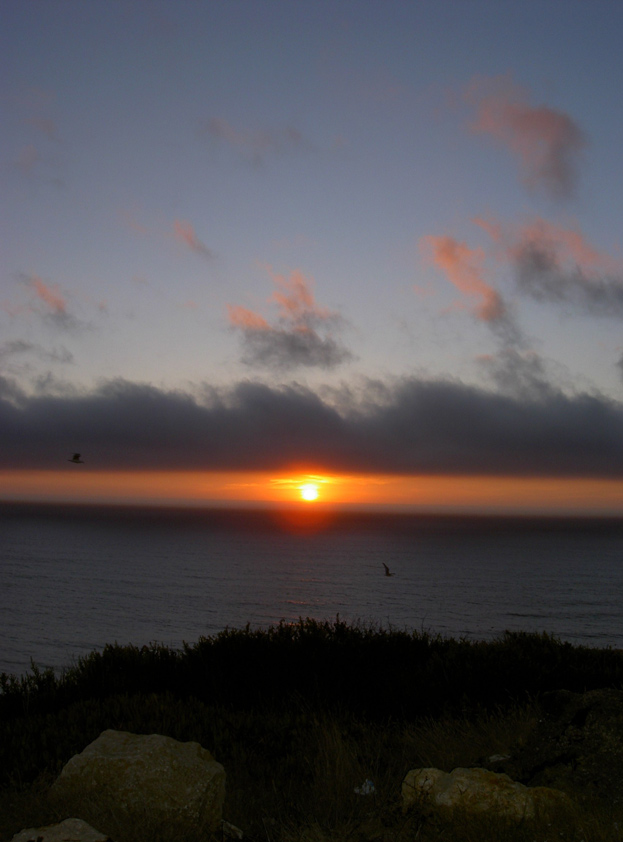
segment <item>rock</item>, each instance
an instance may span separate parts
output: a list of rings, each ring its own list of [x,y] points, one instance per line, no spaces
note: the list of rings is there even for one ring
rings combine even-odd
[[[13,837],[12,842],[111,842],[108,836],[99,832],[81,819],[69,818],[63,822],[45,827],[25,829],[21,831]]]
[[[487,757],[487,764],[498,764],[502,763],[511,759],[511,755],[505,754],[495,754]]]
[[[242,830],[231,823],[224,820],[221,823],[222,834],[224,838],[243,839],[244,835]]]
[[[542,700],[542,718],[531,734],[514,750],[511,758],[495,765],[497,769],[530,786],[550,786],[565,790],[580,800],[585,795],[597,796],[611,804],[621,800],[623,788],[623,690],[603,689],[580,694],[562,691],[545,694]]]
[[[529,788],[505,775],[478,768],[456,768],[449,774],[435,768],[412,769],[404,779],[402,786],[403,811],[415,806],[425,807],[450,816],[459,808],[464,814],[473,815],[488,813],[519,823],[527,819],[541,818],[572,809],[572,802],[564,793],[543,787]]]
[[[195,742],[179,742],[171,738],[155,734],[147,736],[112,730],[106,730],[80,753],[70,759],[50,789],[50,797],[57,806],[84,818],[113,837],[128,824],[138,824],[147,828],[175,828],[180,835],[215,830],[220,826],[225,789],[225,772],[208,751]]]

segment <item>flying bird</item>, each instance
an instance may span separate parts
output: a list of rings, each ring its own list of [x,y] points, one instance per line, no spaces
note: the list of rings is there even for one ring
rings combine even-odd
[[[84,464],[83,460],[81,460],[80,456],[82,455],[79,453],[74,453],[73,457],[67,460],[69,461],[76,464]]]
[[[391,576],[393,575],[390,571],[388,567],[384,562],[383,564],[384,569],[385,567],[385,575],[387,576]]]

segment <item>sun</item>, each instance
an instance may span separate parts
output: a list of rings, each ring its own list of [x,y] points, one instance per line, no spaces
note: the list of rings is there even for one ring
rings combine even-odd
[[[299,489],[302,499],[308,501],[315,501],[318,497],[319,490],[317,485],[309,483],[302,485]]]

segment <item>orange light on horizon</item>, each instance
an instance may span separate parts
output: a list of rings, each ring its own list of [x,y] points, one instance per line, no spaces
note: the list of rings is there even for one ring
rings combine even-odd
[[[297,472],[279,474],[263,472],[117,471],[98,471],[87,465],[69,465],[63,470],[0,470],[0,500],[137,505],[207,506],[256,506],[320,511],[344,508],[394,508],[425,512],[623,515],[623,479],[457,476],[334,475]]]
[[[269,482],[271,496],[286,503],[298,500],[308,503],[322,500],[325,503],[333,503],[340,502],[339,488],[340,478],[316,474],[295,474],[291,476],[272,477]],[[334,491],[338,490],[337,497]],[[337,487],[331,490],[331,486]]]

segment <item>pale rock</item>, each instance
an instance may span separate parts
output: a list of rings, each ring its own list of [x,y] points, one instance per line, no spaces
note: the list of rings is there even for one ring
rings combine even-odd
[[[107,729],[80,753],[69,760],[50,790],[50,798],[69,812],[82,816],[112,836],[129,823],[155,827],[171,826],[190,833],[205,830],[215,830],[220,826],[225,789],[225,770],[198,742],[180,742],[168,737],[155,734],[141,735]]]
[[[229,822],[222,820],[221,824],[221,828],[223,836],[224,837],[235,839],[243,839],[244,833],[241,829]]]
[[[110,842],[109,836],[101,833],[79,818],[69,818],[60,823],[44,827],[25,829],[15,835],[10,842]]]
[[[450,774],[435,768],[412,769],[402,782],[403,811],[417,805],[431,807],[441,812],[451,813],[458,808],[466,814],[476,814],[491,813],[503,818],[519,822],[527,819],[544,818],[553,813],[572,810],[572,801],[561,791],[544,787],[530,788],[512,780],[509,776],[478,768],[456,768]]]

